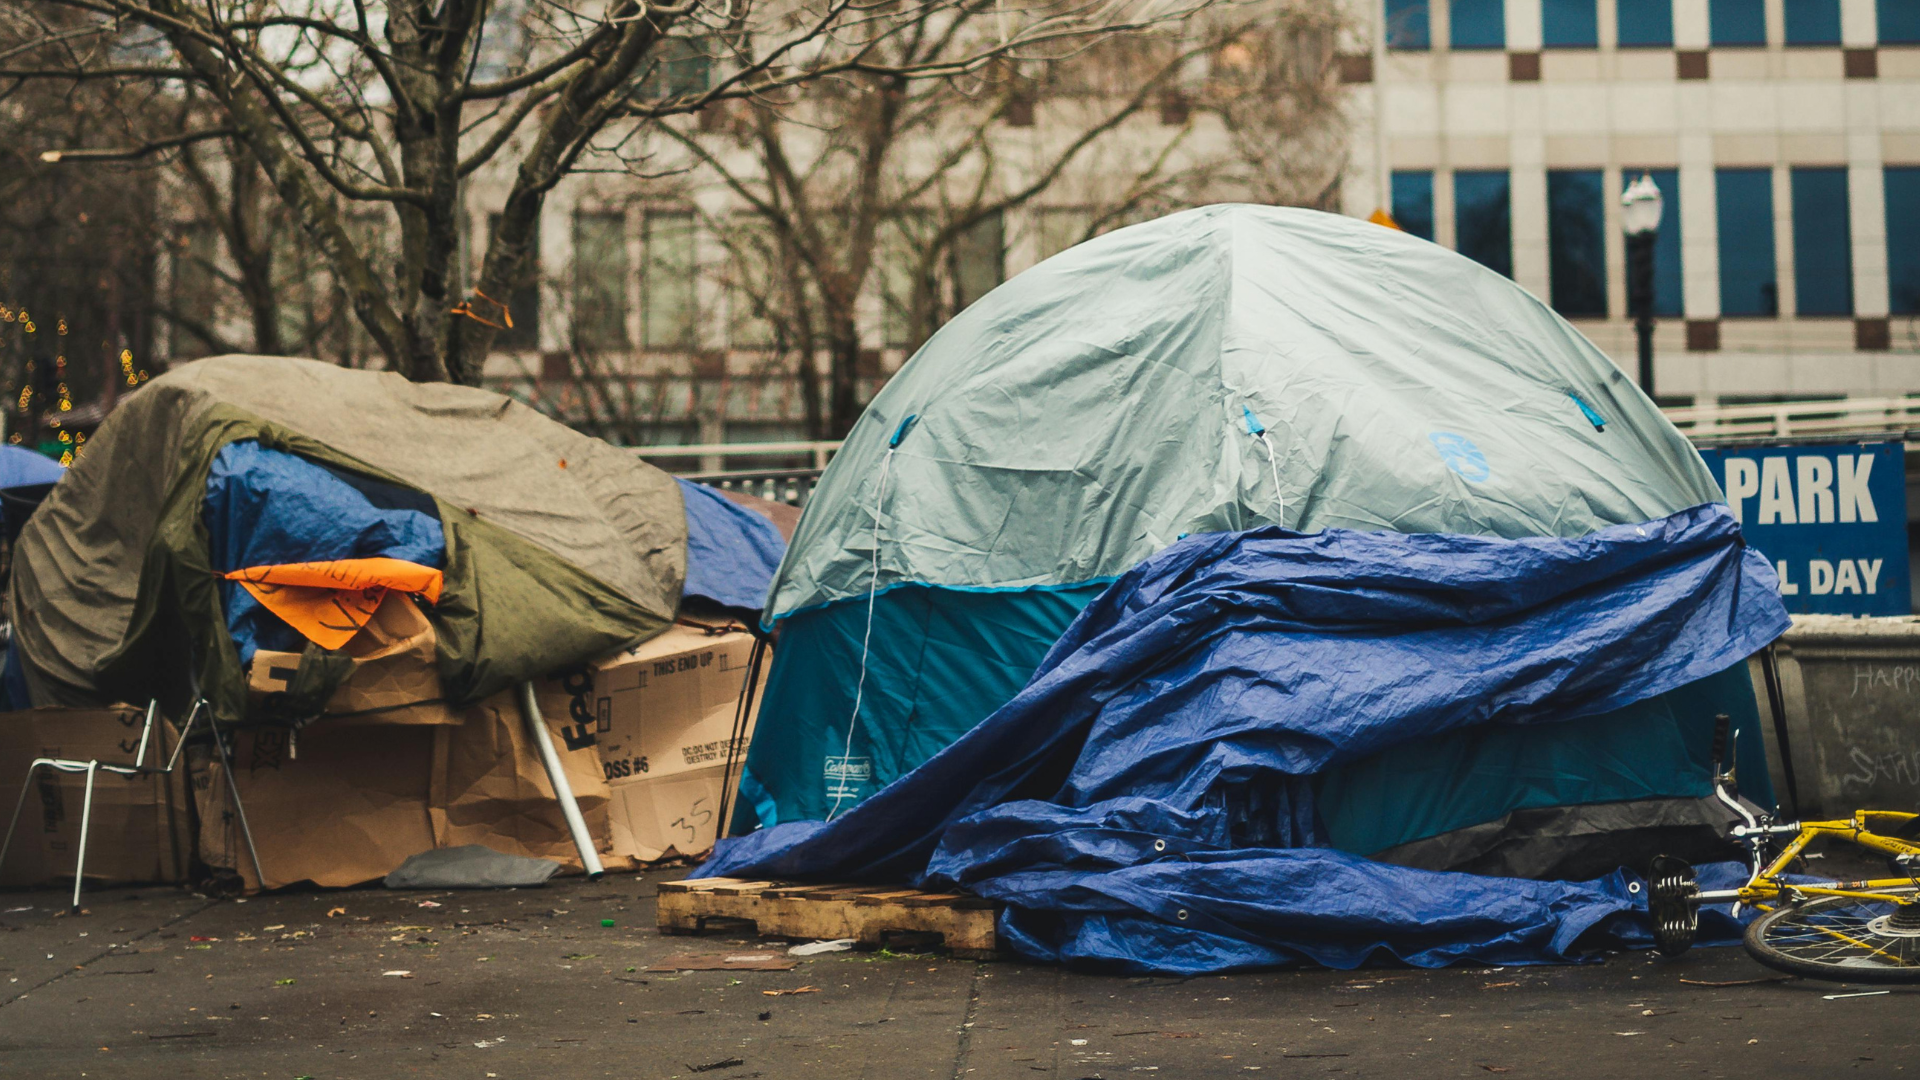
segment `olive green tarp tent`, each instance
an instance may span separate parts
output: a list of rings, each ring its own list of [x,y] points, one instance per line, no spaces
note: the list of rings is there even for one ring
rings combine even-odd
[[[673,620],[686,571],[686,518],[676,481],[626,451],[573,431],[519,402],[485,390],[445,384],[414,384],[396,374],[347,369],[303,359],[225,356],[190,363],[152,381],[123,400],[28,524],[16,548],[11,593],[15,640],[34,705],[88,705],[159,698],[171,713],[203,694],[221,721],[243,720],[247,696],[239,655],[222,614],[201,508],[211,462],[228,443],[248,439],[341,470],[417,490],[434,498],[447,541],[444,592],[431,611],[444,690],[455,705],[653,636]],[[301,667],[326,668],[314,645]]]

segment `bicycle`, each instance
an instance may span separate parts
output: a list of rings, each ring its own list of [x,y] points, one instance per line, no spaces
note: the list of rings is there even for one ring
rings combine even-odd
[[[1683,860],[1664,855],[1654,858],[1649,875],[1649,908],[1657,950],[1674,957],[1690,949],[1697,935],[1699,906],[1731,902],[1735,918],[1745,906],[1763,913],[1747,926],[1742,944],[1757,962],[1788,974],[1864,984],[1920,982],[1920,837],[1920,813],[1858,810],[1850,819],[1776,824],[1768,814],[1738,799],[1734,769],[1722,770],[1723,752],[1728,749],[1729,717],[1717,715],[1712,756],[1714,796],[1740,818],[1729,837],[1746,848],[1753,873],[1739,889],[1701,891],[1693,868]],[[1788,880],[1787,870],[1815,839],[1835,838],[1887,857],[1895,877],[1845,881]],[[1776,854],[1771,853],[1777,838],[1792,837]]]

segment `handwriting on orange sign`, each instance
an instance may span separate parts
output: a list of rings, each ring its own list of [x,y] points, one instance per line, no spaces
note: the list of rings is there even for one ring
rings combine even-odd
[[[398,559],[377,557],[251,567],[226,573],[226,579],[237,581],[264,606],[308,638],[326,649],[341,649],[371,618],[390,588],[421,596],[430,604],[438,601],[445,581],[441,570]]]

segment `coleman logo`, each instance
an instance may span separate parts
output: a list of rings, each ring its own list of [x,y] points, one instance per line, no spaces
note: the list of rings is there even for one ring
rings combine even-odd
[[[825,761],[824,778],[830,781],[866,782],[871,780],[871,766],[870,759],[863,757],[827,757]]]

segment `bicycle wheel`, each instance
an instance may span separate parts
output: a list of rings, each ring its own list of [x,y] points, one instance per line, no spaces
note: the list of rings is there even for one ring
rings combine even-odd
[[[1871,900],[1846,897],[1818,897],[1773,909],[1749,924],[1743,943],[1756,961],[1782,972],[1825,980],[1866,983],[1920,982],[1920,903],[1901,904],[1896,896]]]

